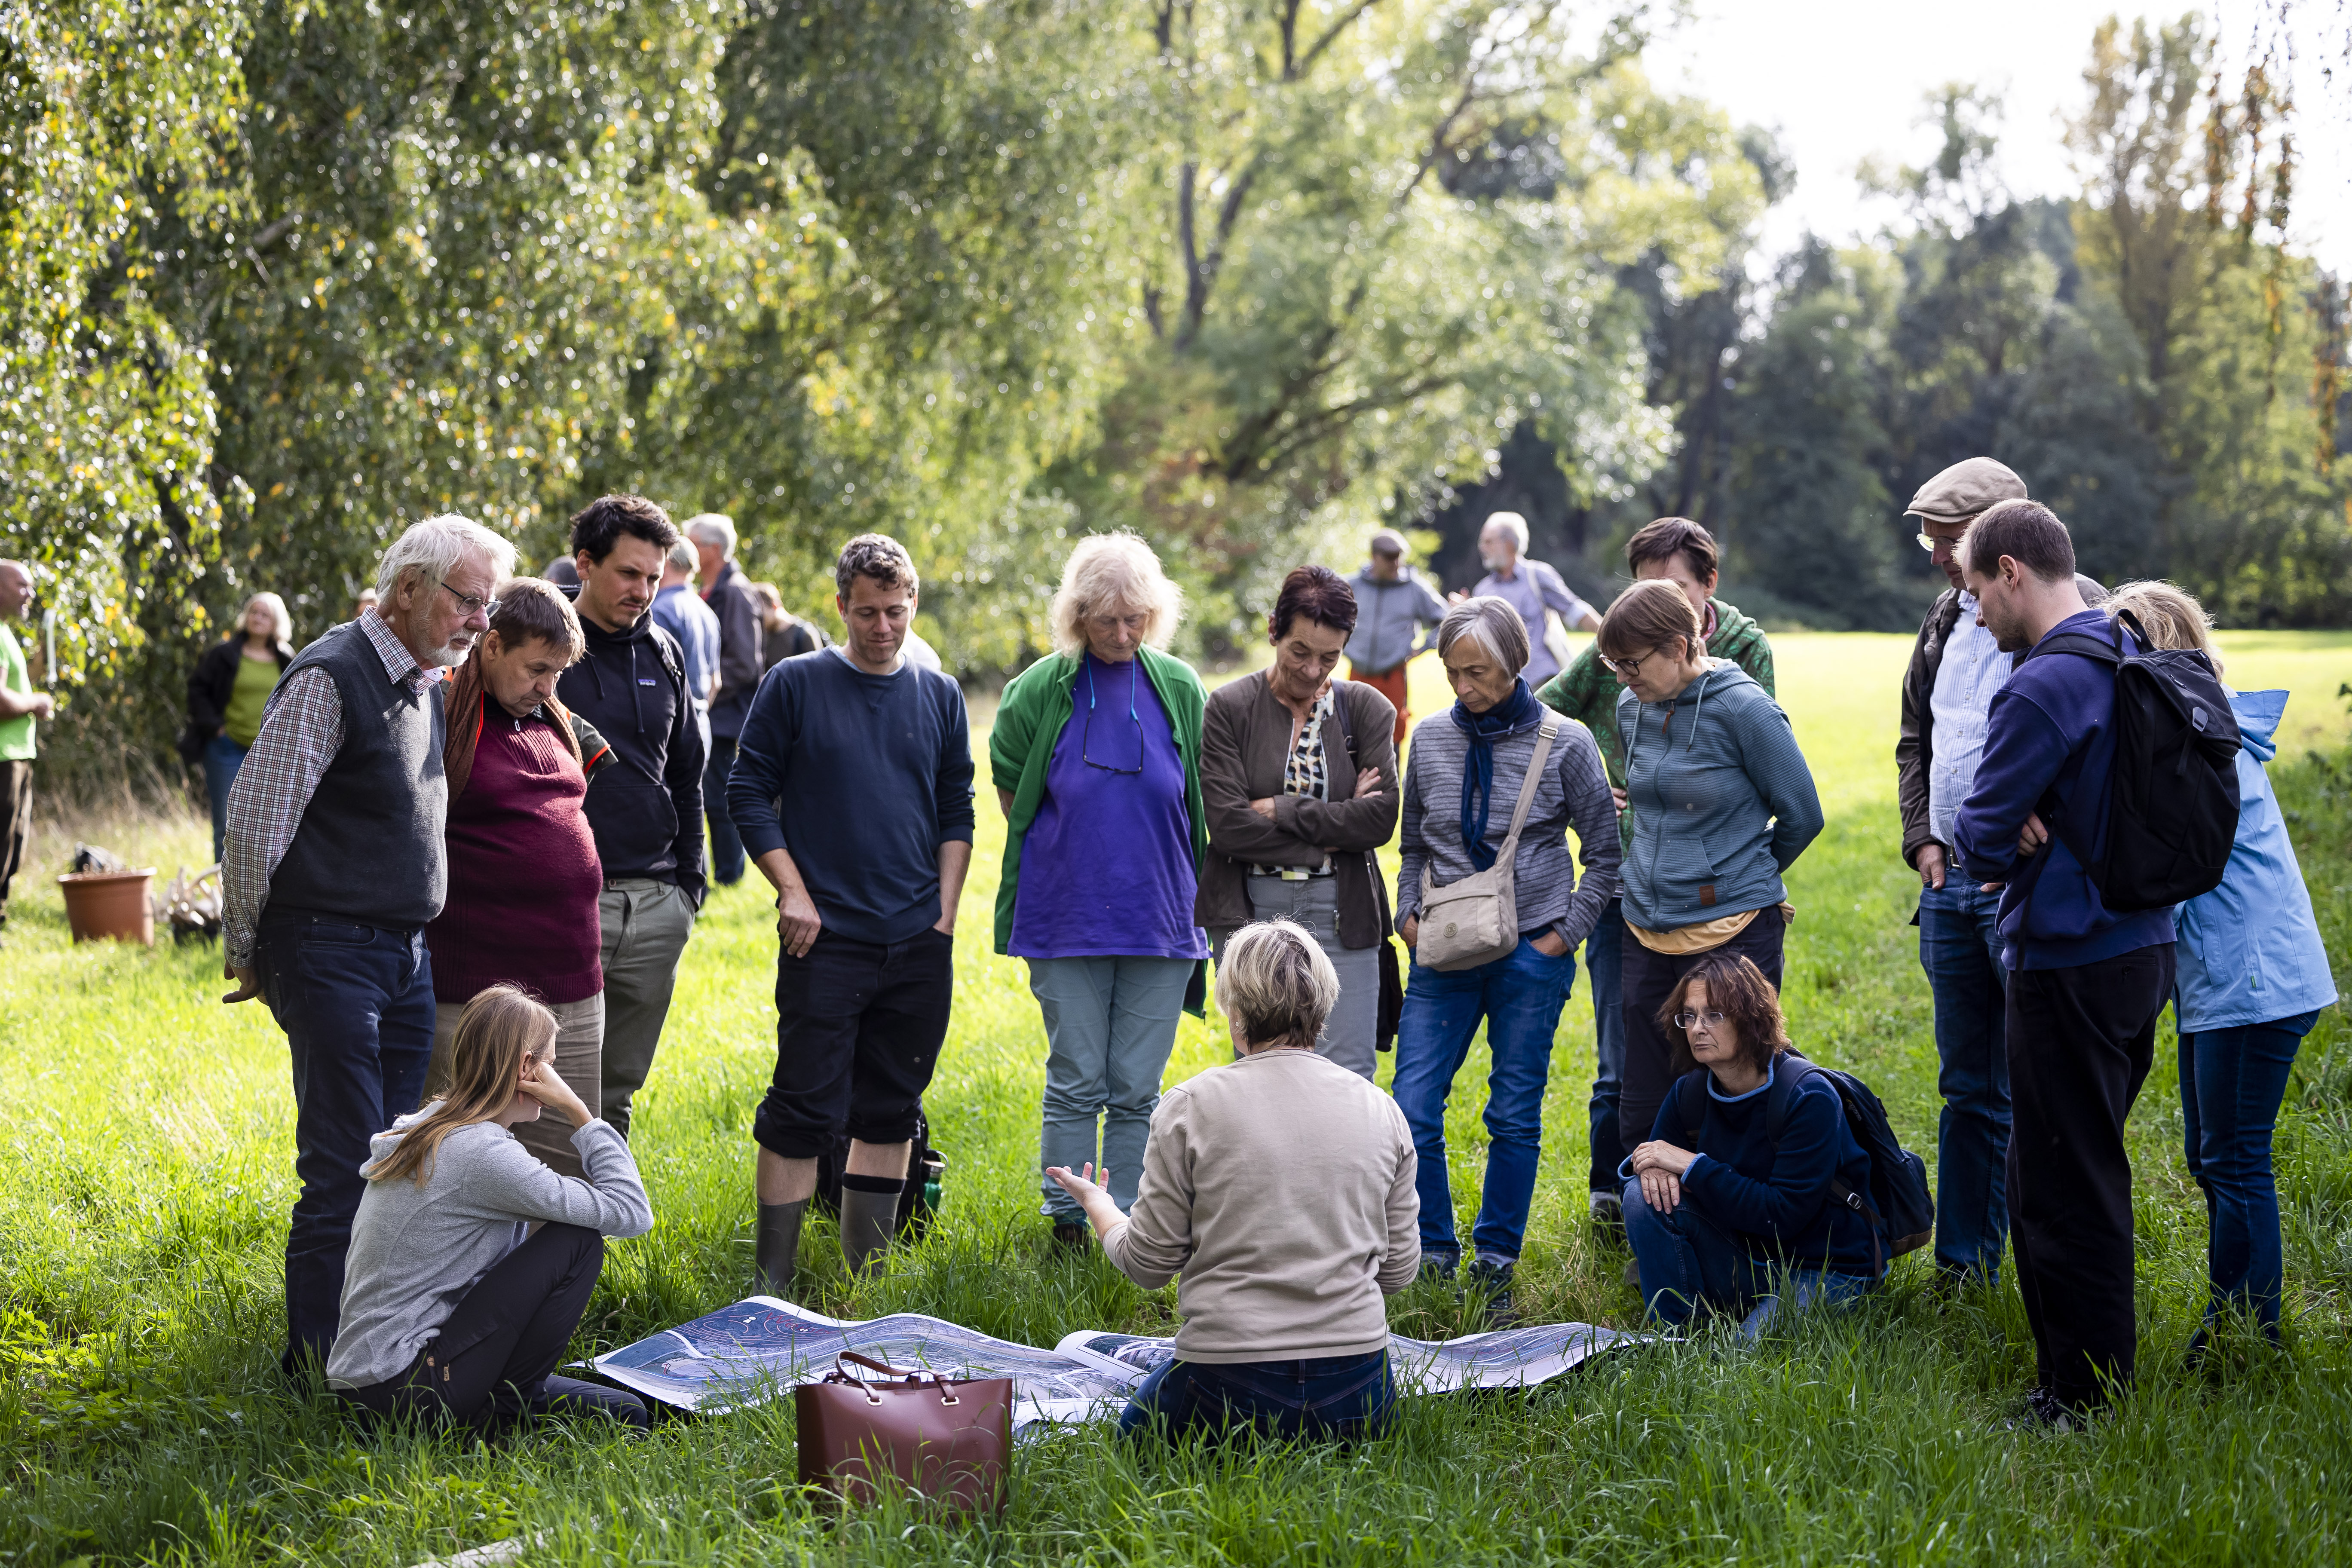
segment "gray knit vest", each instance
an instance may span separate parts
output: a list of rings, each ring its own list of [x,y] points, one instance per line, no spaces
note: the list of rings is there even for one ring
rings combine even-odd
[[[355,621],[334,627],[303,650],[286,669],[287,679],[307,668],[319,668],[333,679],[341,703],[343,741],[301,816],[289,847],[270,879],[264,917],[321,916],[386,929],[413,930],[427,925],[442,910],[447,883],[444,835],[448,795],[443,770],[445,727],[442,690],[438,682],[419,692],[392,679],[374,647]]]

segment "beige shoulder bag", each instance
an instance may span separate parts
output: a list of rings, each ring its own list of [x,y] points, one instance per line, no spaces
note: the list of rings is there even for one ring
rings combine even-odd
[[[1514,952],[1519,939],[1516,903],[1515,851],[1561,722],[1547,710],[1520,789],[1509,827],[1494,866],[1441,888],[1433,885],[1426,864],[1423,873],[1416,961],[1423,966],[1442,972],[1465,970],[1493,962]]]

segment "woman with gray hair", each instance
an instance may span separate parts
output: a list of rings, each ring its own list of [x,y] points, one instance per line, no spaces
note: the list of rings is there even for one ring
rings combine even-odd
[[[1511,1280],[1528,1222],[1541,1136],[1541,1110],[1554,1036],[1575,974],[1573,953],[1618,890],[1620,858],[1615,806],[1598,750],[1588,729],[1541,706],[1522,677],[1530,646],[1520,613],[1502,598],[1475,597],[1454,605],[1439,626],[1437,646],[1457,702],[1416,727],[1405,773],[1397,929],[1413,955],[1399,1028],[1393,1092],[1413,1133],[1420,1168],[1421,1247],[1424,1270],[1451,1275],[1460,1258],[1445,1158],[1444,1113],[1454,1078],[1482,1022],[1492,1058],[1485,1118],[1489,1141],[1469,1282],[1485,1296],[1490,1321],[1508,1321]],[[1470,902],[1456,885],[1500,875],[1510,892],[1496,902],[1514,926],[1490,933],[1497,952],[1465,951],[1452,911]],[[1450,889],[1432,933],[1436,941],[1424,948],[1424,910]],[[1573,826],[1582,852],[1581,879],[1565,836]]]
[[[1338,975],[1314,939],[1296,923],[1276,920],[1243,927],[1226,944],[1217,984],[1237,1058],[1177,1085],[1158,1105],[1137,1199],[1126,1214],[1104,1188],[1115,1172],[1050,1167],[1047,1173],[1084,1211],[1111,1263],[1137,1283],[1155,1289],[1181,1272],[1175,1357],[1143,1380],[1122,1417],[1122,1434],[1159,1426],[1172,1438],[1189,1427],[1246,1427],[1277,1438],[1371,1436],[1383,1424],[1395,1398],[1383,1299],[1412,1282],[1419,1258],[1414,1142],[1394,1100],[1313,1049],[1339,992]]]
[[[1008,823],[995,924],[995,951],[1026,958],[1048,1038],[1040,1164],[1075,1167],[1096,1161],[1098,1118],[1101,1163],[1118,1173],[1118,1198],[1132,1204],[1160,1081],[1182,1011],[1197,1010],[1208,942],[1193,915],[1206,837],[1199,763],[1205,689],[1191,667],[1163,651],[1181,616],[1181,595],[1143,541],[1124,531],[1084,539],[1070,554],[1050,612],[1056,648],[1006,686],[991,737],[991,769]],[[1044,1208],[1062,1246],[1084,1246],[1080,1208],[1056,1183],[1043,1182]]]
[[[246,756],[257,737],[264,710],[284,670],[296,655],[291,641],[292,622],[281,596],[265,591],[249,596],[231,630],[201,656],[188,681],[188,719],[178,746],[184,761],[202,763],[211,810],[214,861],[223,858],[228,795]]]

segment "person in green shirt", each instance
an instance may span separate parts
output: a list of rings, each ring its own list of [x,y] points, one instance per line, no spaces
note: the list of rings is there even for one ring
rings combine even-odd
[[[204,653],[188,680],[188,721],[181,742],[183,758],[203,763],[211,806],[214,860],[223,858],[228,795],[247,753],[257,737],[268,699],[294,654],[290,617],[279,595],[264,592],[249,597],[231,632]]]
[[[1662,579],[1675,582],[1700,612],[1705,652],[1738,664],[1770,695],[1776,694],[1770,644],[1759,624],[1715,595],[1720,555],[1709,531],[1694,521],[1667,516],[1636,530],[1625,547],[1629,569],[1636,580]],[[1584,945],[1594,1007],[1598,1069],[1589,1109],[1591,1146],[1590,1204],[1592,1216],[1605,1226],[1622,1226],[1618,1101],[1625,1049],[1621,1002],[1622,951],[1624,929],[1620,900],[1612,900]],[[1600,748],[1620,813],[1621,850],[1630,855],[1632,832],[1622,742],[1615,720],[1621,683],[1601,658],[1596,642],[1588,644],[1562,672],[1536,694],[1547,706],[1588,726]]]
[[[5,622],[21,616],[34,595],[31,571],[21,562],[0,559],[0,928],[5,928],[8,889],[20,866],[30,834],[33,763],[37,754],[36,721],[52,717],[53,699],[34,689],[20,647]]]

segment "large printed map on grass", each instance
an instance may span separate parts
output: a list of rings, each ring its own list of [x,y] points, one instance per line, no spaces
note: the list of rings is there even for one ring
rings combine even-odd
[[[1080,1422],[1115,1416],[1138,1383],[1173,1356],[1172,1340],[1084,1330],[1068,1334],[1050,1351],[994,1338],[937,1318],[900,1313],[867,1321],[837,1320],[767,1295],[755,1296],[595,1358],[594,1369],[614,1382],[682,1409],[709,1411],[759,1403],[833,1372],[838,1353],[849,1350],[896,1366],[972,1378],[1009,1377],[1014,1384],[1016,1424]],[[1489,1331],[1436,1342],[1391,1336],[1391,1355],[1400,1393],[1412,1394],[1531,1385],[1561,1374],[1604,1350],[1650,1337],[1578,1322]]]

